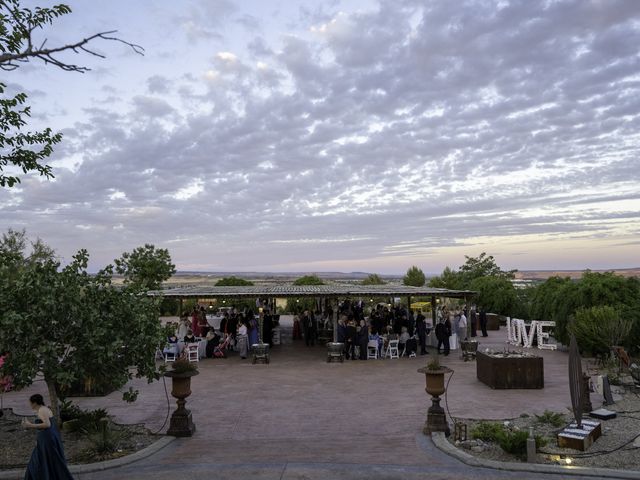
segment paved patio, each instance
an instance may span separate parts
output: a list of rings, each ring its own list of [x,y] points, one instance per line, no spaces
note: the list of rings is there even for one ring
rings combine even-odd
[[[424,390],[424,376],[415,371],[431,357],[359,361],[326,364],[325,347],[305,347],[302,342],[274,347],[270,365],[255,365],[234,355],[227,359],[201,360],[200,375],[193,378],[188,406],[192,411],[197,430],[193,438],[178,440],[151,458],[116,470],[80,476],[99,479],[144,478],[209,478],[214,470],[217,478],[328,478],[423,478],[511,478],[517,474],[471,468],[443,454],[421,432],[429,400]],[[455,371],[449,385],[448,406],[452,415],[459,418],[508,418],[551,410],[562,411],[570,405],[567,377],[567,353],[535,350],[544,356],[545,388],[541,390],[491,390],[476,379],[475,362],[462,362],[456,351],[440,360]],[[142,392],[134,405],[125,404],[118,392],[102,398],[80,398],[76,401],[85,408],[105,407],[122,423],[144,423],[152,430],[160,430],[167,416],[167,401],[163,382],[136,381],[132,384]],[[35,392],[46,393],[42,381],[21,392],[11,392],[5,396],[5,405],[27,415],[26,397]],[[504,349],[505,331],[499,331],[479,340],[482,348]],[[540,478],[539,474],[518,474],[522,478]],[[170,396],[170,409],[176,408]]]

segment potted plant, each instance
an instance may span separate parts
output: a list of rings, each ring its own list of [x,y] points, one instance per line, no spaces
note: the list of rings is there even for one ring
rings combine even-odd
[[[435,431],[442,431],[448,436],[450,431],[444,410],[440,405],[440,395],[444,394],[446,390],[445,379],[445,374],[453,372],[447,367],[440,364],[439,357],[435,356],[425,367],[419,368],[417,372],[425,374],[426,384],[425,391],[432,396],[432,404],[428,410],[427,420],[424,427],[423,432],[428,435]]]
[[[164,376],[172,379],[172,386],[171,395],[176,398],[178,407],[172,415],[169,428],[167,434],[180,437],[192,436],[195,431],[195,425],[192,420],[192,415],[190,411],[185,408],[186,402],[186,398],[191,395],[191,377],[199,374],[196,364],[190,362],[184,358],[180,358],[172,363],[172,369],[165,372]]]
[[[470,360],[475,358],[477,352],[478,346],[478,342],[475,340],[470,340],[466,339],[460,341],[460,345],[462,354],[462,358],[466,361]]]

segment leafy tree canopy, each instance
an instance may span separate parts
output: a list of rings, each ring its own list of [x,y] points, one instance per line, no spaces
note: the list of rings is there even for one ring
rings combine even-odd
[[[317,275],[313,274],[314,275],[307,275],[300,277],[293,282],[293,285],[299,285],[297,286],[308,285],[324,285],[324,283]]]
[[[463,285],[467,286],[471,284],[471,282],[477,278],[491,276],[496,277],[500,277],[508,279],[513,279],[517,270],[504,271],[497,265],[493,256],[483,252],[477,257],[465,256],[466,262],[460,267],[459,272],[462,278]]]
[[[156,350],[165,337],[158,318],[158,301],[112,285],[112,267],[108,266],[93,276],[87,273],[89,254],[84,250],[80,250],[69,265],[62,268],[50,249],[39,242],[32,243],[31,253],[27,252],[24,232],[10,231],[1,238],[0,251],[4,253],[0,257],[0,351],[8,353],[0,375],[11,374],[18,386],[28,385],[40,374],[48,386],[52,410],[57,416],[59,395],[75,383],[97,378],[119,389],[132,377],[158,378],[154,359]]]
[[[430,278],[428,285],[434,288],[442,288],[454,290],[459,290],[464,289],[462,277],[458,271],[453,270],[447,266],[443,271],[441,275]]]
[[[252,286],[255,284],[248,280],[238,277],[232,276],[230,277],[225,277],[217,281],[215,285],[218,286]]]
[[[366,277],[366,278],[362,280],[361,284],[364,285],[383,285],[387,283],[377,274],[371,274]]]
[[[403,284],[409,286],[415,286],[417,287],[424,286],[426,282],[426,277],[422,270],[416,266],[411,266],[407,271],[403,279]]]
[[[122,254],[121,258],[115,260],[116,272],[124,277],[124,282],[132,289],[138,291],[146,291],[160,288],[162,282],[170,278],[175,272],[175,266],[171,261],[171,257],[167,249],[156,248],[154,245],[146,244],[142,247],[138,247],[131,252],[126,252]]]

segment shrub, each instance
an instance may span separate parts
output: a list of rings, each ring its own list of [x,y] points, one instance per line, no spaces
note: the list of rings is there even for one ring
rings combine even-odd
[[[588,308],[579,308],[575,313],[573,320],[569,325],[569,332],[574,334],[577,342],[581,349],[593,355],[602,357],[608,354],[611,346],[618,345],[622,342],[627,340],[633,326],[633,322],[629,317],[622,318],[617,309],[610,306],[596,306]]]
[[[471,436],[472,438],[490,442],[497,442],[500,435],[504,432],[504,428],[502,424],[493,422],[479,422],[471,431]]]
[[[562,414],[546,410],[540,415],[535,415],[536,419],[538,423],[549,424],[557,428],[563,426],[565,422],[564,417]]]
[[[511,431],[506,429],[502,424],[494,422],[479,422],[471,431],[472,438],[488,442],[496,443],[506,452],[522,458],[526,454],[526,448],[528,432],[524,431]],[[535,435],[536,449],[543,447],[548,442],[542,436]]]

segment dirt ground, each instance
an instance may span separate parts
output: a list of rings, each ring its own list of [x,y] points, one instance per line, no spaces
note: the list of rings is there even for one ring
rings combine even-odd
[[[21,425],[22,416],[15,415],[11,409],[4,409],[0,418],[0,470],[26,467],[36,442],[37,431],[24,429]],[[153,435],[143,427],[138,425],[118,425],[112,422],[109,427],[122,438],[117,451],[100,460],[116,458],[133,453],[151,444],[160,437]],[[90,463],[97,461],[95,453],[91,449],[93,445],[86,435],[78,433],[63,433],[63,439],[65,451],[68,462],[73,464]]]

